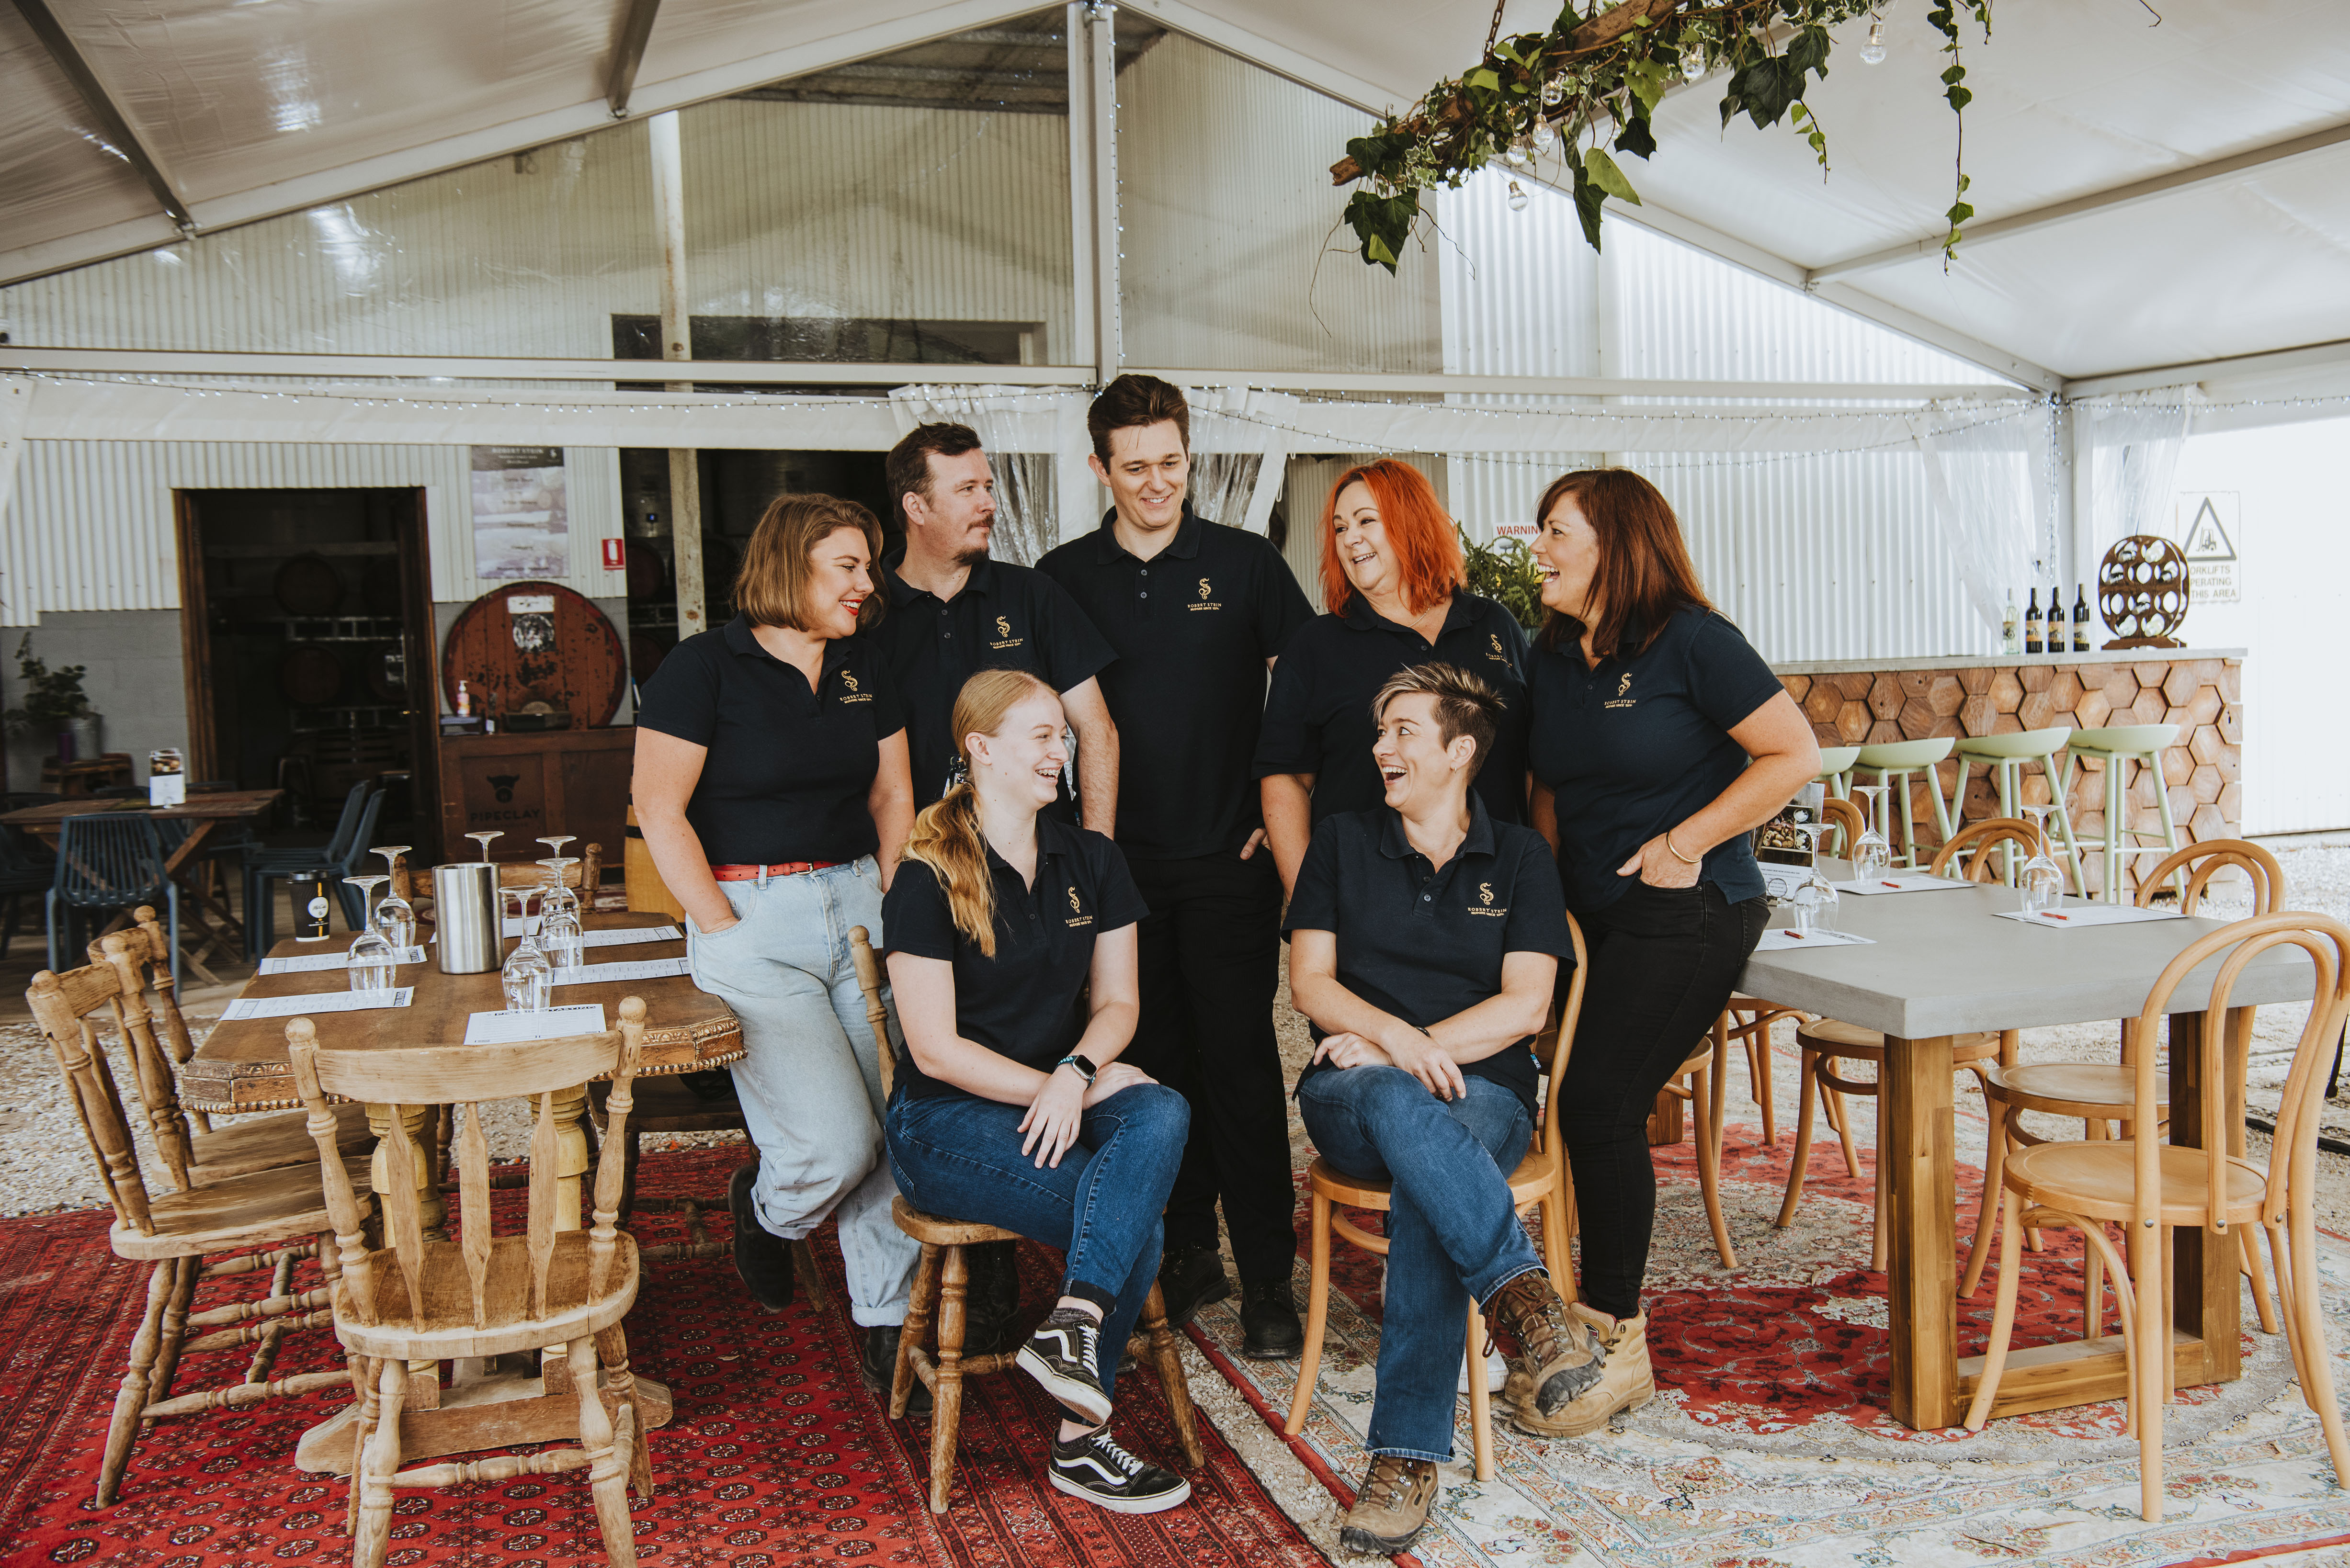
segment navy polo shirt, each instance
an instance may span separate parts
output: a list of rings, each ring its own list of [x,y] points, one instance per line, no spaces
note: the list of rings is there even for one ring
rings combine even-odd
[[[969,677],[983,670],[1014,669],[1037,675],[1056,691],[1066,692],[1099,673],[1116,655],[1062,587],[1035,569],[983,559],[973,564],[962,589],[945,602],[897,575],[903,551],[884,563],[881,575],[890,610],[870,637],[882,649],[908,712],[909,748],[916,805],[927,805],[942,796],[956,752],[951,730],[952,707]]]
[[[1573,943],[1556,871],[1546,844],[1531,827],[1495,822],[1472,793],[1469,831],[1455,856],[1440,871],[1409,844],[1400,815],[1388,806],[1327,816],[1315,827],[1284,919],[1284,935],[1302,929],[1330,930],[1336,938],[1336,979],[1357,997],[1418,1027],[1429,1028],[1500,993],[1503,960],[1509,952],[1540,952],[1573,963]],[[1460,1069],[1510,1088],[1537,1121],[1537,1069],[1529,1037]],[[1309,1064],[1300,1078],[1334,1069],[1326,1062]]]
[[[1312,822],[1318,824],[1334,814],[1381,807],[1385,792],[1372,753],[1377,732],[1371,701],[1388,679],[1408,667],[1434,662],[1450,663],[1486,680],[1500,694],[1506,711],[1471,788],[1497,822],[1523,824],[1528,712],[1523,671],[1529,646],[1522,628],[1505,608],[1491,600],[1457,588],[1434,643],[1374,612],[1363,594],[1351,595],[1345,613],[1319,616],[1297,635],[1274,672],[1253,763],[1254,775],[1313,774]]]
[[[1038,857],[1033,887],[990,847],[986,858],[994,884],[995,957],[988,958],[953,923],[946,895],[932,867],[909,857],[901,862],[884,902],[882,923],[889,950],[952,963],[958,1029],[962,1036],[1012,1060],[1047,1072],[1082,1038],[1088,1016],[1080,1004],[1097,937],[1137,923],[1149,912],[1122,857],[1109,838],[1041,815],[1037,820]],[[967,1092],[924,1074],[907,1050],[899,1053],[898,1090],[912,1097],[962,1096]]]
[[[1648,840],[1684,821],[1716,799],[1747,766],[1748,755],[1728,732],[1783,690],[1778,680],[1733,624],[1713,610],[1686,606],[1674,613],[1651,645],[1639,652],[1640,629],[1627,626],[1619,652],[1586,665],[1575,624],[1567,621],[1555,647],[1531,654],[1528,682],[1533,718],[1530,753],[1534,777],[1555,791],[1561,872],[1571,909],[1601,909],[1621,896],[1630,879],[1616,873]],[[1699,880],[1716,884],[1729,903],[1763,896],[1765,887],[1747,835],[1740,834],[1705,854]]]
[[[728,624],[680,641],[641,689],[635,723],[708,748],[685,815],[713,865],[854,860],[878,850],[878,835],[867,803],[879,767],[879,743],[906,727],[885,660],[864,634],[827,641],[815,689],[801,671],[760,647],[745,617],[738,616]]]
[[[1118,660],[1100,674],[1100,684],[1121,739],[1117,844],[1135,859],[1173,859],[1236,852],[1263,823],[1251,770],[1265,698],[1266,660],[1283,656],[1295,633],[1314,618],[1311,607],[1283,557],[1260,535],[1200,519],[1187,506],[1174,540],[1149,562],[1139,560],[1118,543],[1113,511],[1097,531],[1046,554],[1037,568],[1062,585],[1116,651]]]

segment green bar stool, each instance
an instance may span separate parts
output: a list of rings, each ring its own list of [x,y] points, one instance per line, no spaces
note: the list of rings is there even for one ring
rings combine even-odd
[[[2165,855],[2180,847],[2162,770],[2162,753],[2178,743],[2179,725],[2159,723],[2074,730],[2071,735],[2064,780],[2066,795],[2070,791],[2075,766],[2084,755],[2102,760],[2104,766],[2104,897],[2106,901],[2126,900],[2128,896],[2121,885],[2123,862],[2140,854]],[[2158,846],[2130,843],[2141,835],[2127,826],[2126,764],[2133,761],[2154,772],[2162,839]]]
[[[1820,746],[1821,768],[1815,778],[1827,786],[1830,794],[1836,799],[1849,799],[1851,772],[1859,755],[1860,747]]]
[[[1947,843],[1952,833],[1951,818],[1939,787],[1935,766],[1950,755],[1954,742],[1950,737],[1861,746],[1857,751],[1852,775],[1869,784],[1887,785],[1900,804],[1895,827],[1900,841],[1899,863],[1913,869],[1918,864],[1910,793],[1910,778],[1922,773],[1940,840]]]
[[[2066,805],[2068,778],[2058,772],[2054,757],[2078,732],[2064,726],[1962,739],[1954,748],[1961,767],[1952,796],[1960,815],[1971,765],[1981,763],[1996,781],[2002,816],[2017,817],[2021,768],[2025,762],[2039,760],[2050,783],[2052,796],[2051,818],[2055,824],[2071,867],[2073,892],[2085,897],[2082,861]],[[2011,861],[2004,878],[2012,884],[2015,867]]]

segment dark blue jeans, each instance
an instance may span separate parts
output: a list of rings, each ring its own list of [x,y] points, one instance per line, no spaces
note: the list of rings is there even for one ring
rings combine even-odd
[[[1317,1074],[1301,1083],[1297,1096],[1304,1125],[1321,1156],[1347,1175],[1392,1182],[1385,1312],[1368,1444],[1372,1453],[1440,1461],[1449,1460],[1470,1299],[1483,1303],[1509,1281],[1543,1264],[1512,1204],[1507,1179],[1531,1141],[1532,1120],[1515,1094],[1482,1077],[1468,1076],[1466,1096],[1441,1101],[1406,1071],[1394,1066],[1359,1066]]]
[[[900,1093],[889,1102],[885,1121],[889,1160],[899,1190],[915,1208],[943,1218],[995,1225],[1066,1251],[1063,1291],[1104,1304],[1100,1376],[1105,1394],[1113,1394],[1117,1364],[1156,1279],[1163,1237],[1161,1214],[1181,1161],[1191,1123],[1188,1106],[1180,1092],[1153,1083],[1124,1089],[1084,1112],[1078,1137],[1056,1167],[1037,1167],[1034,1154],[1022,1155],[1019,1125],[1027,1108],[961,1095],[919,1098]]]

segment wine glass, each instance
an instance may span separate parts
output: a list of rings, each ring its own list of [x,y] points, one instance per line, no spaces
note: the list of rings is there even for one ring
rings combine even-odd
[[[367,900],[376,887],[389,881],[389,877],[379,875],[356,875],[344,877],[345,882],[360,889],[364,916],[347,956],[348,979],[350,991],[380,996],[389,994],[395,987],[397,959],[392,944],[378,930]]]
[[[538,943],[552,965],[558,970],[576,969],[584,963],[584,934],[577,913],[577,902],[563,885],[564,869],[577,861],[555,857],[538,863],[547,870],[547,882],[542,896]]]
[[[2033,917],[2062,904],[2064,874],[2049,854],[2045,820],[2051,805],[2026,805],[2020,808],[2032,819],[2035,849],[2017,875],[2021,912]]]
[[[1819,867],[1823,836],[1831,830],[1831,825],[1819,820],[1796,825],[1808,838],[1812,862],[1805,879],[1797,886],[1793,900],[1798,930],[1836,931],[1838,894]]]
[[[501,981],[509,1012],[537,1012],[548,1008],[551,990],[551,966],[529,932],[527,901],[542,889],[527,886],[499,890],[515,900],[515,913],[523,932],[514,950],[508,954],[501,970]]]
[[[1869,797],[1867,826],[1853,847],[1852,857],[1856,880],[1885,877],[1891,868],[1892,852],[1884,830],[1885,800],[1889,791],[1889,785],[1855,785],[1854,793]]]
[[[503,830],[492,830],[482,832],[471,832],[464,836],[475,840],[481,848],[481,862],[489,863],[492,858],[490,845],[492,840],[503,836]]]
[[[377,846],[371,852],[385,858],[388,873],[395,873],[394,886],[378,904],[373,918],[375,926],[396,950],[403,952],[416,944],[417,919],[412,906],[397,893],[396,873],[398,857],[411,851],[411,846]]]

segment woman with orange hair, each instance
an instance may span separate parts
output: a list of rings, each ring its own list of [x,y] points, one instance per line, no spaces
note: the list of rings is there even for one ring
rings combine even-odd
[[[1390,457],[1349,469],[1335,483],[1321,522],[1323,594],[1328,611],[1297,632],[1275,666],[1254,760],[1268,839],[1285,888],[1292,888],[1315,825],[1334,814],[1377,809],[1386,786],[1372,753],[1377,728],[1370,702],[1390,677],[1411,666],[1442,662],[1472,672],[1493,687],[1504,706],[1500,730],[1474,777],[1473,791],[1495,822],[1523,824],[1525,816],[1526,636],[1506,608],[1465,588],[1465,567],[1455,528],[1427,477],[1414,466]]]

